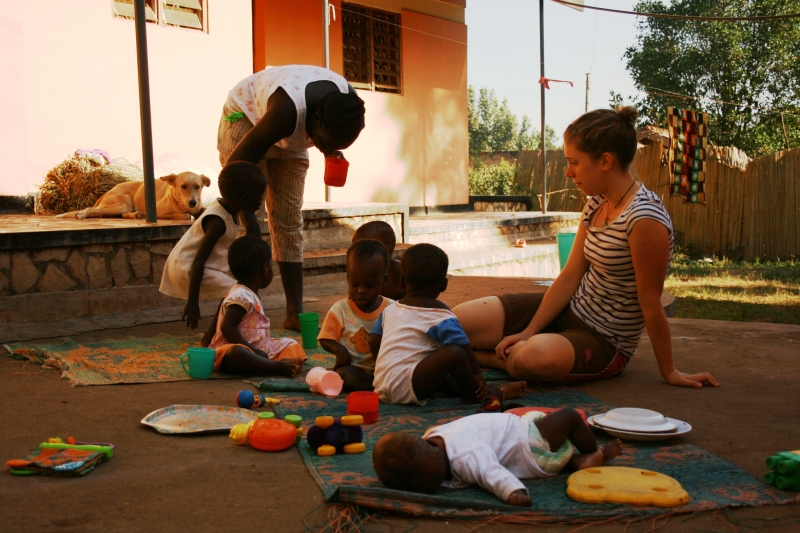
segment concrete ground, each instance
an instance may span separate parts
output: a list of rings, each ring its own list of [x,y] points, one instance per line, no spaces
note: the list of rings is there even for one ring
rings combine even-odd
[[[113,442],[118,447],[114,458],[84,478],[61,479],[0,474],[0,532],[270,531],[304,531],[309,523],[312,531],[321,531],[327,510],[319,489],[306,470],[296,449],[274,455],[231,445],[226,435],[183,437],[162,435],[139,424],[142,417],[155,409],[174,404],[232,404],[236,392],[245,387],[239,379],[72,388],[55,372],[9,359],[0,359],[0,408],[3,432],[0,459],[22,458],[48,437],[73,435],[79,440]],[[691,423],[695,430],[682,440],[713,452],[759,478],[765,473],[764,460],[774,452],[800,448],[800,357],[800,326],[670,319],[675,360],[682,371],[709,371],[722,383],[718,389],[678,389],[665,384],[658,373],[651,346],[645,337],[636,356],[622,375],[607,381],[575,386],[588,394],[613,405],[651,408]],[[796,504],[732,510],[725,513],[673,517],[661,531],[800,531],[800,507]],[[469,532],[479,527],[484,532],[519,531],[523,526],[389,516],[368,525],[366,531]],[[441,298],[451,306],[474,297],[534,289],[531,280],[455,277]],[[95,332],[76,337],[76,341],[132,335],[147,336],[162,332],[180,334],[184,326],[173,323]],[[307,305],[307,310],[324,312],[341,294]],[[591,526],[581,531],[623,532],[622,523]],[[650,530],[652,523],[628,527],[631,532]],[[567,532],[578,526],[557,526],[548,531]],[[272,320],[282,319],[281,312],[271,312]]]

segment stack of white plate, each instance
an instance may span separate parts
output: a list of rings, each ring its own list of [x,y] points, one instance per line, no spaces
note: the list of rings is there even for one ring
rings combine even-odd
[[[646,441],[652,441],[665,440],[679,435],[683,435],[690,432],[692,428],[688,423],[678,420],[666,417],[660,413],[651,410],[636,408],[619,408],[611,410],[606,413],[589,417],[588,422],[593,426],[600,429],[613,436],[624,439]]]

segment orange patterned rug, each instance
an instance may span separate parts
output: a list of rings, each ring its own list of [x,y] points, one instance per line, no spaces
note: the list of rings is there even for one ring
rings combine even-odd
[[[106,385],[124,383],[146,383],[191,380],[182,368],[179,358],[190,347],[199,345],[201,335],[174,336],[161,334],[149,338],[134,337],[79,343],[67,338],[50,343],[36,344],[17,344],[10,346],[12,357],[28,360],[59,371],[73,385]],[[306,363],[306,367],[321,366],[332,369],[335,360],[334,356],[318,348],[305,350],[309,358]],[[276,337],[292,337],[300,341],[299,333],[282,330],[273,330],[272,335]],[[229,375],[214,374],[216,378],[233,377]]]

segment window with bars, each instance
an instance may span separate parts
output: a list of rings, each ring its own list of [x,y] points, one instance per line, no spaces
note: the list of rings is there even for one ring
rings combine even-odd
[[[343,39],[344,76],[354,87],[382,92],[401,93],[401,61],[400,14],[387,12],[343,2],[341,12]]]
[[[205,4],[208,0],[145,0],[146,21],[153,23],[206,31],[207,23]],[[134,19],[134,0],[113,0],[113,12],[115,17]]]

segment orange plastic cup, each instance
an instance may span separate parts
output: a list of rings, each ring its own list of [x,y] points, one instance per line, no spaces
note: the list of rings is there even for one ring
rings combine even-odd
[[[377,392],[363,391],[359,391],[348,394],[347,399],[347,411],[348,415],[362,415],[365,424],[371,424],[376,422],[378,418],[379,398]]]
[[[336,187],[341,187],[345,185],[349,166],[349,162],[342,158],[325,158],[325,164],[324,181],[326,185]]]

